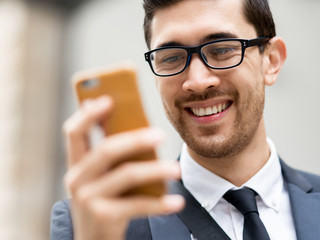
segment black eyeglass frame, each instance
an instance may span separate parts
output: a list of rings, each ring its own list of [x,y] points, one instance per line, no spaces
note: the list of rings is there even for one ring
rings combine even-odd
[[[205,64],[208,67],[212,69],[221,70],[233,68],[239,66],[243,61],[245,53],[245,50],[250,47],[263,45],[271,39],[270,37],[257,37],[259,38],[249,39],[243,39],[233,38],[221,39],[205,43],[198,46],[191,47],[189,46],[168,46],[162,47],[149,51],[144,54],[145,58],[145,59],[149,64],[152,71],[156,76],[165,77],[167,77],[177,75],[183,72],[189,65],[191,60],[192,54],[197,53],[199,54],[202,60]],[[229,41],[237,41],[241,43],[242,52],[241,59],[239,63],[231,66],[225,67],[214,67],[209,65],[206,61],[202,53],[202,48],[213,43],[223,42],[227,42]],[[186,50],[188,54],[186,63],[184,68],[180,71],[176,73],[164,75],[156,73],[152,65],[150,55],[154,52],[161,50],[165,50],[163,49],[182,49]]]

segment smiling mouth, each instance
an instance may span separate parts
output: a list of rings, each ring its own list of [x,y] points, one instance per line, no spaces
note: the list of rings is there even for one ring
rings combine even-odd
[[[214,115],[218,114],[224,111],[229,108],[232,104],[232,101],[229,101],[225,103],[216,104],[216,105],[204,108],[187,108],[187,111],[194,115],[198,117],[202,117]]]

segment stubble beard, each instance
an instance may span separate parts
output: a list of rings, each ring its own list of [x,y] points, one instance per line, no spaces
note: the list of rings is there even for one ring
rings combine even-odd
[[[249,144],[252,140],[257,130],[263,114],[265,94],[263,86],[258,89],[254,89],[248,90],[245,103],[240,103],[239,92],[235,89],[226,91],[210,90],[203,95],[198,95],[194,94],[186,98],[177,99],[175,102],[175,109],[177,110],[177,114],[170,112],[168,108],[164,105],[165,110],[168,118],[189,148],[196,153],[204,157],[220,159],[234,156],[243,151]],[[234,121],[230,126],[231,130],[229,136],[221,135],[217,134],[221,126],[217,125],[209,127],[202,127],[198,129],[200,133],[200,137],[195,136],[188,127],[183,116],[183,111],[187,111],[182,107],[182,103],[185,103],[189,101],[201,101],[219,96],[230,96],[234,99],[233,106],[236,110],[236,115]]]

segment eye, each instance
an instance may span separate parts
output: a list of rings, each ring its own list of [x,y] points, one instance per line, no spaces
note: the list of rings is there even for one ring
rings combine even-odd
[[[221,55],[225,55],[231,53],[235,51],[235,48],[233,47],[221,47],[217,48],[211,48],[209,53],[210,55],[214,55],[218,56]]]
[[[179,62],[184,60],[185,58],[185,56],[184,56],[180,54],[181,55],[172,55],[164,56],[161,60],[160,62],[163,64],[170,64]]]
[[[167,49],[163,49],[155,51],[152,55],[154,64],[157,65],[170,65],[179,64],[185,61],[188,55],[186,51],[184,49],[178,48],[169,48]]]
[[[225,42],[217,42],[210,44],[206,46],[202,49],[202,52],[205,56],[208,62],[217,61],[225,61],[230,59],[237,58],[241,56],[242,50],[240,42],[234,41],[229,41]]]

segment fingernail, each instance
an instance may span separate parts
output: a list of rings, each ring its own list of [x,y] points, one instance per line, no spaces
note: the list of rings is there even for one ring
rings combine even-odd
[[[111,101],[110,97],[104,96],[103,96],[96,99],[87,99],[82,103],[84,108],[85,109],[90,110],[94,108],[96,110],[103,110],[110,105]]]
[[[104,96],[102,96],[98,98],[95,103],[96,107],[100,109],[104,109],[108,106],[110,105],[111,101],[110,97]]]
[[[163,202],[167,211],[170,212],[174,212],[179,211],[184,207],[185,203],[185,201],[183,197],[179,195],[168,195],[163,197]]]
[[[181,174],[181,169],[179,164],[177,163],[165,163],[168,173],[169,171],[170,176],[174,177],[175,178],[180,178]]]
[[[94,100],[90,99],[85,99],[87,100],[84,100],[82,104],[84,109],[91,109],[94,105]]]
[[[156,128],[151,128],[147,130],[148,138],[149,142],[153,144],[158,144],[162,143],[165,139],[166,134],[165,133],[162,129]]]

